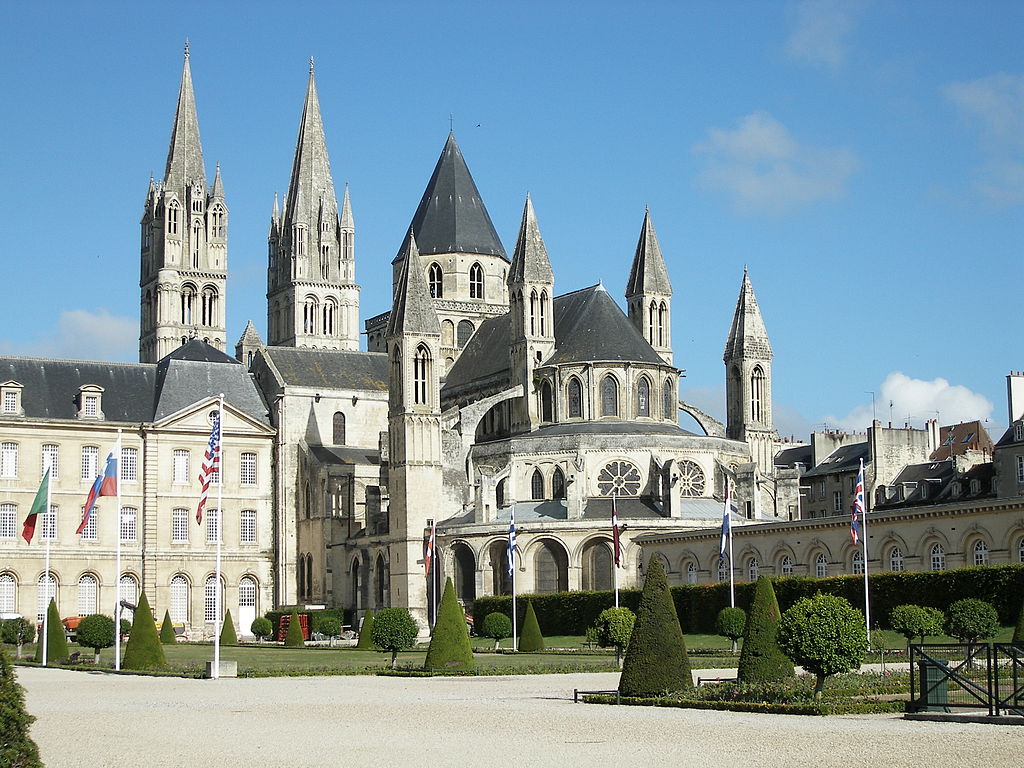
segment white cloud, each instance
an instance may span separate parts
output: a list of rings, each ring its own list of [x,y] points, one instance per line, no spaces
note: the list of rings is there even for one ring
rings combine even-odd
[[[1024,203],[1024,76],[999,73],[968,82],[954,82],[944,87],[945,96],[955,105],[962,119],[979,127],[981,150],[985,158],[977,173],[976,186],[981,194],[993,202],[1005,205]]]
[[[978,419],[984,421],[990,417],[994,406],[987,398],[961,385],[952,385],[945,379],[939,378],[929,381],[912,378],[900,372],[891,372],[884,381],[875,400],[875,411],[879,420],[886,424],[891,419],[895,427],[908,422],[915,426],[921,427],[926,419],[937,418],[941,424],[945,425]],[[822,420],[831,427],[837,427],[851,431],[863,431],[872,421],[872,403],[865,403],[854,408],[844,417],[827,416]]]
[[[757,111],[742,118],[735,130],[708,128],[708,141],[694,146],[693,151],[705,160],[705,167],[698,176],[698,182],[704,187],[729,193],[737,210],[777,213],[802,204],[838,198],[844,193],[846,181],[858,165],[856,154],[848,148],[823,148],[802,144],[795,139],[786,126],[764,111]]]
[[[825,66],[834,71],[840,68],[846,61],[849,53],[846,39],[855,27],[857,19],[865,4],[857,0],[800,0],[795,6],[795,21],[793,29],[786,43],[786,51],[792,58],[816,66]]]
[[[15,344],[0,338],[0,352],[31,356],[106,361],[137,361],[139,325],[137,320],[113,315],[102,308],[94,312],[80,309],[60,312],[55,329],[28,342]]]

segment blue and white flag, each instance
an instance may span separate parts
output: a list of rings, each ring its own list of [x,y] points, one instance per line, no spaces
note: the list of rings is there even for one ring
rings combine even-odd
[[[731,523],[731,514],[732,504],[730,499],[728,478],[726,476],[725,481],[725,490],[724,507],[720,546],[720,558],[724,558],[727,554]]]
[[[514,555],[517,546],[516,541],[516,532],[514,518],[514,505],[512,505],[510,513],[510,521],[508,533],[508,546],[507,555],[508,575],[512,577],[514,570]]]

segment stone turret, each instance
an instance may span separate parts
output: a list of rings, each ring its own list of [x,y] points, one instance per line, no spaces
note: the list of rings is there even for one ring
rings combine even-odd
[[[673,364],[671,340],[671,306],[672,288],[662,252],[651,220],[650,211],[646,210],[625,294],[630,320],[668,364]]]

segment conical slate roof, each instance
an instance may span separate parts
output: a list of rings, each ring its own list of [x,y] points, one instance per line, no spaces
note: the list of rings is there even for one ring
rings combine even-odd
[[[744,268],[743,279],[723,357],[726,362],[737,357],[748,357],[771,360],[772,351],[766,328],[746,268]]]
[[[389,317],[387,335],[412,334],[440,335],[440,324],[430,297],[414,234],[411,228],[406,237],[400,256],[404,261],[395,295],[394,304]]]
[[[508,275],[507,281],[510,285],[523,282],[553,284],[553,272],[539,228],[531,198],[527,195],[513,259]]]
[[[671,296],[672,288],[660,246],[648,210],[645,215],[625,294],[627,298],[643,293],[654,293]]]
[[[450,133],[412,221],[412,229],[422,255],[449,253],[473,253],[507,257],[453,134]],[[402,251],[395,259],[396,264],[402,257]]]
[[[297,139],[292,171],[284,211],[286,228],[300,222],[311,229],[317,225],[321,208],[328,214],[337,215],[337,203],[327,150],[322,118],[316,88],[313,64],[311,59],[305,100]]]
[[[189,62],[189,48],[186,42],[183,70],[176,112],[170,142],[164,179],[164,186],[176,191],[196,180],[202,181],[205,187],[205,174],[196,107]]]

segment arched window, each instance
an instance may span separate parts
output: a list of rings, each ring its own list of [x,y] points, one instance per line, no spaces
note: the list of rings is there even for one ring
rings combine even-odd
[[[549,422],[553,421],[553,397],[551,384],[546,380],[542,383],[541,390],[541,417],[542,421]]]
[[[535,592],[540,593],[548,593],[568,591],[568,560],[564,549],[554,542],[544,541],[538,548],[535,557]]]
[[[337,306],[333,300],[329,299],[324,302],[323,313],[323,323],[322,327],[324,335],[332,336],[335,332],[335,321]]]
[[[900,547],[897,546],[892,548],[889,554],[889,570],[895,572],[902,572],[905,568],[904,554]]]
[[[751,557],[747,563],[747,575],[748,581],[756,581],[760,574],[760,568],[758,559],[755,557]]]
[[[426,347],[421,345],[417,348],[414,359],[414,373],[413,377],[414,397],[414,403],[420,405],[424,405],[429,403],[429,395],[428,386],[431,360],[429,351]]]
[[[755,422],[764,422],[764,397],[765,377],[763,369],[758,365],[753,370],[751,374],[751,419]]]
[[[472,336],[475,329],[472,322],[468,320],[461,320],[458,325],[457,330],[457,345],[460,349],[464,347]]]
[[[201,221],[197,220],[193,222],[192,229],[192,269],[200,269],[200,258],[202,250],[202,243],[204,230]]]
[[[828,563],[826,555],[824,553],[820,553],[816,556],[815,563],[815,573],[816,577],[821,578],[827,577],[828,573]]]
[[[351,601],[354,608],[358,611],[362,606],[362,596],[360,586],[360,561],[356,557],[352,562],[350,570]]]
[[[388,603],[387,567],[383,555],[378,555],[376,562],[375,572],[376,602],[378,607],[385,607]]]
[[[303,308],[303,332],[307,334],[315,334],[316,332],[319,310],[319,301],[314,297],[306,297]]]
[[[428,268],[428,285],[430,294],[432,298],[443,298],[443,280],[442,271],[440,265],[433,261]]]
[[[552,498],[555,500],[561,500],[565,498],[565,479],[561,468],[556,467],[552,476]]]
[[[609,375],[602,380],[601,387],[602,416],[618,416],[618,385],[617,381],[613,376]]]
[[[39,578],[37,585],[37,613],[36,622],[43,622],[50,600],[55,600],[57,595],[57,583],[56,579],[52,573],[43,573]]]
[[[529,330],[531,336],[536,335],[536,322],[538,311],[537,307],[538,301],[538,296],[535,290],[530,293],[530,307]]]
[[[637,385],[635,415],[638,417],[651,417],[650,392],[650,385],[649,380],[645,377],[641,377]]]
[[[16,613],[17,601],[17,585],[14,576],[9,573],[0,573],[0,614]]]
[[[471,267],[469,273],[469,284],[470,298],[475,299],[484,299],[484,278],[483,271],[479,263],[474,263]]]
[[[344,413],[340,412],[335,412],[333,419],[333,445],[345,445],[346,441],[346,421]]]
[[[852,571],[854,575],[862,575],[864,571],[864,560],[862,551],[858,550],[853,553],[852,560]]]
[[[784,555],[781,560],[780,565],[780,571],[782,576],[793,576],[793,559],[788,555]]]
[[[446,319],[441,322],[441,345],[447,347],[455,346],[455,334],[454,325],[451,320]]]
[[[676,409],[673,394],[674,387],[672,381],[666,380],[663,387],[663,391],[662,418],[666,420],[671,420],[676,421]]]
[[[196,300],[197,296],[195,287],[187,284],[182,287],[181,296],[181,309],[180,316],[182,325],[192,325],[194,321],[194,313],[196,306]]]
[[[238,600],[239,604],[239,629],[241,633],[247,635],[251,634],[250,627],[256,616],[257,600],[257,584],[255,579],[250,576],[245,576],[240,579],[238,588],[239,594]]]
[[[215,576],[211,575],[206,578],[204,589],[204,622],[211,623],[218,621],[218,617],[223,617],[222,603],[223,599],[223,590],[222,585],[219,585]]]
[[[658,346],[666,346],[668,338],[667,329],[667,306],[665,302],[661,302],[658,311]]]
[[[720,583],[727,580],[729,576],[729,562],[727,557],[721,556],[718,559],[717,578]]]
[[[648,315],[648,340],[651,345],[656,344],[657,322],[657,305],[653,300],[649,306]]]
[[[944,571],[946,568],[946,564],[944,547],[939,542],[932,545],[930,552],[930,558],[931,570],[936,571]]]
[[[178,574],[171,579],[170,586],[170,617],[173,622],[187,623],[188,621],[190,599],[189,594],[189,585],[185,576]]]
[[[574,377],[570,379],[567,390],[568,396],[568,418],[583,418],[583,407],[582,402],[583,398],[582,385],[578,378]]]
[[[1018,546],[1018,562],[1024,563],[1024,538],[1022,538]]]
[[[211,287],[207,287],[203,289],[201,309],[201,324],[208,327],[217,325],[217,293],[215,289]]]
[[[582,589],[592,591],[601,591],[610,590],[614,588],[613,567],[613,555],[607,542],[603,540],[590,541],[584,548],[582,559]]]
[[[97,581],[94,575],[86,573],[79,578],[78,585],[78,616],[88,616],[97,613]]]
[[[139,594],[138,581],[132,574],[122,574],[119,580],[118,599],[131,605],[137,605]],[[121,613],[122,617],[132,621],[134,614],[133,609],[122,606]]]
[[[531,478],[531,499],[536,500],[543,500],[545,497],[544,479],[543,475],[539,469],[535,469]]]
[[[455,572],[453,580],[457,599],[465,605],[471,605],[476,597],[475,583],[476,565],[472,550],[467,546],[461,544],[452,547],[453,562]]]
[[[499,508],[506,506],[506,479],[503,479],[499,481],[496,487],[496,506]]]
[[[542,291],[539,300],[539,332],[541,336],[547,336],[547,313],[548,295],[546,291]]]
[[[973,560],[975,566],[982,566],[989,565],[989,549],[985,541],[979,540],[975,543],[973,551],[974,555]]]
[[[696,562],[691,561],[686,564],[686,578],[687,584],[696,584],[698,581],[698,568]]]
[[[167,207],[167,234],[170,235],[177,236],[179,232],[179,222],[180,210],[177,201],[171,201]]]

